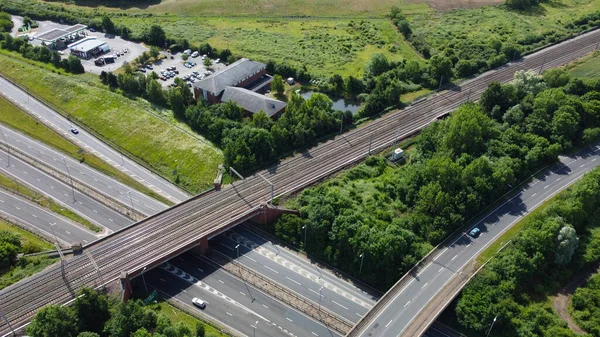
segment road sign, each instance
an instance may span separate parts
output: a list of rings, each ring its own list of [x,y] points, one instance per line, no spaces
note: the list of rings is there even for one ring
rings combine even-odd
[[[143,301],[144,305],[146,305],[150,303],[157,295],[157,291],[155,290]]]

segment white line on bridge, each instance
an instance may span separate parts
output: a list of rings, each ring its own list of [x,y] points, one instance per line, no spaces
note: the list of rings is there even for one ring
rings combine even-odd
[[[264,267],[277,274],[278,274],[278,271],[275,270],[265,265],[263,265]]]
[[[408,306],[411,302],[411,300],[409,300],[404,306],[404,307]]]
[[[385,325],[385,329],[386,328],[391,324],[393,320],[391,320]]]
[[[302,284],[286,276],[286,280],[287,279],[299,285],[300,285]]]
[[[348,310],[348,308],[337,302],[333,300],[332,299],[332,303],[333,303],[347,310]]]

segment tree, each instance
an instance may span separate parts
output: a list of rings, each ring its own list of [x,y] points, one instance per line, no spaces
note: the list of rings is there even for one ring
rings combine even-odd
[[[154,79],[148,79],[146,85],[145,95],[148,100],[153,103],[160,105],[165,105],[166,101],[165,97],[164,92],[161,85]]]
[[[433,77],[437,82],[439,84],[440,79],[442,83],[449,83],[453,76],[453,66],[452,62],[449,58],[444,56],[440,54],[435,54],[430,60],[430,72]]]
[[[245,126],[240,129],[232,129],[227,131],[223,141],[225,145],[224,154],[227,165],[235,167],[238,170],[247,171],[256,167],[257,164],[266,162],[272,158],[273,154],[273,138],[267,130]]]
[[[77,57],[73,55],[69,55],[68,59],[68,68],[65,69],[69,71],[70,72],[76,74],[84,73],[84,71],[85,71],[80,59]]]
[[[279,94],[282,94],[285,90],[285,88],[283,80],[281,75],[276,74],[276,75],[273,76],[273,79],[271,83],[271,89]]]
[[[75,301],[73,306],[77,315],[79,326],[79,331],[86,331],[100,333],[103,331],[105,322],[110,318],[109,305],[108,300],[106,295],[101,294],[96,290],[89,288],[82,288],[79,293],[79,295]]]
[[[555,112],[551,123],[552,133],[551,137],[555,142],[560,143],[563,147],[568,148],[575,137],[579,129],[579,116],[575,110],[575,109],[570,106],[562,106]]]
[[[565,86],[570,80],[570,76],[566,69],[560,68],[554,68],[548,70],[544,72],[542,77],[544,82],[548,87],[552,88],[556,88]]]
[[[345,81],[344,86],[344,92],[347,97],[354,99],[360,94],[364,92],[364,86],[362,81],[352,76],[348,76]]]
[[[537,0],[506,0],[506,5],[511,8],[521,10],[525,10],[530,8],[536,5],[538,5],[539,1]]]
[[[0,230],[0,269],[3,269],[9,267],[15,259],[18,253],[21,249],[21,244],[20,240],[18,236],[6,230]]]
[[[102,27],[103,27],[105,32],[109,34],[115,34],[116,32],[115,26],[114,24],[108,15],[104,15],[102,19]]]
[[[176,117],[180,118],[184,117],[185,109],[185,101],[183,96],[179,87],[173,87],[168,90],[167,95],[169,105],[173,112]],[[190,91],[186,88],[185,90]]]
[[[156,326],[156,315],[152,310],[145,311],[140,300],[131,300],[124,303],[119,303],[116,308],[111,317],[107,322],[105,326],[105,331],[112,337],[130,337],[130,335],[142,328],[153,330]]]
[[[152,58],[157,58],[160,54],[160,50],[159,48],[155,46],[151,46],[150,49],[149,53]]]
[[[157,25],[152,25],[149,31],[146,31],[143,35],[144,40],[149,43],[155,46],[164,47],[164,46],[166,39],[166,35],[164,31],[161,26]]]
[[[270,130],[273,125],[274,124],[272,119],[265,113],[262,111],[260,111],[252,115],[252,124],[254,127],[261,128],[266,130]]]
[[[39,310],[30,324],[25,330],[27,334],[33,337],[54,337],[58,336],[65,337],[73,337],[77,336],[78,330],[78,320],[75,313],[71,307],[56,305],[49,305]]]
[[[569,226],[565,226],[561,228],[557,238],[558,246],[556,252],[555,259],[556,263],[560,266],[565,266],[569,264],[579,244],[579,238],[577,237],[575,229]]]
[[[400,32],[401,32],[406,39],[408,39],[410,38],[412,34],[412,30],[408,21],[406,20],[399,20],[395,22],[395,24]]]
[[[87,332],[82,332],[77,335],[77,337],[99,337],[101,336],[97,333],[93,332],[89,332],[85,331]]]
[[[379,75],[389,70],[390,69],[390,65],[388,60],[384,54],[376,53],[371,58],[365,69],[365,75],[370,77],[374,77]]]
[[[503,87],[500,83],[496,82],[492,82],[485,91],[481,94],[480,98],[479,103],[483,111],[488,114],[495,119],[498,120],[503,116],[504,112],[511,105],[510,99],[507,94]],[[500,108],[496,114],[492,114],[493,110],[496,105]]]
[[[518,98],[522,98],[529,94],[536,95],[546,89],[546,84],[542,81],[542,77],[532,70],[526,71],[521,70],[516,72],[514,76],[513,84],[517,90],[517,94]]]
[[[205,327],[203,323],[199,322],[197,322],[196,325],[196,337],[205,337]]]
[[[212,66],[212,59],[211,61],[210,57],[206,57],[203,61],[203,65],[207,68],[211,68]]]

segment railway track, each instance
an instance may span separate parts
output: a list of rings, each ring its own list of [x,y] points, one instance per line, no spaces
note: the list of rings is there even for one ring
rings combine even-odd
[[[143,268],[156,266],[172,256],[194,247],[200,238],[214,236],[232,223],[238,222],[250,215],[259,213],[261,205],[269,199],[270,187],[256,174],[216,192],[194,198],[152,216],[85,248],[100,269],[95,270],[87,254],[79,256],[0,291],[0,312],[4,313],[15,329],[23,328],[39,308],[47,304],[62,304],[70,301],[81,286],[98,286],[118,279],[122,271],[127,271],[133,276],[138,275]],[[380,151],[392,145],[396,138],[403,138],[416,133],[439,116],[451,111],[470,98],[476,100],[491,81],[505,82],[510,81],[517,70],[537,69],[544,64],[544,70],[567,63],[594,50],[600,40],[600,31],[593,31],[566,42],[548,48],[481,76],[401,110],[391,113],[361,127],[314,147],[260,173],[274,183],[277,197],[297,191],[365,158],[370,147],[372,152]],[[8,325],[0,325],[0,336],[9,336]]]

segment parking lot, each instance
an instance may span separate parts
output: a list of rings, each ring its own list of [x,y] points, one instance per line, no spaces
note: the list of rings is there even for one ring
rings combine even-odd
[[[203,61],[201,56],[195,58],[189,57],[188,61],[183,61],[181,52],[173,55],[167,53],[163,53],[166,57],[160,61],[152,65],[152,70],[146,68],[146,72],[153,71],[163,78],[159,79],[159,81],[165,88],[174,83],[174,79],[178,77],[183,79],[187,79],[186,82],[190,88],[193,83],[213,72],[223,69],[226,66],[221,62],[217,63],[213,59],[213,65],[208,69],[203,65]],[[183,65],[188,62],[196,63],[189,68]],[[173,72],[173,74],[166,74],[171,76],[163,76],[167,72]],[[175,66],[175,71],[167,69],[173,69]]]

